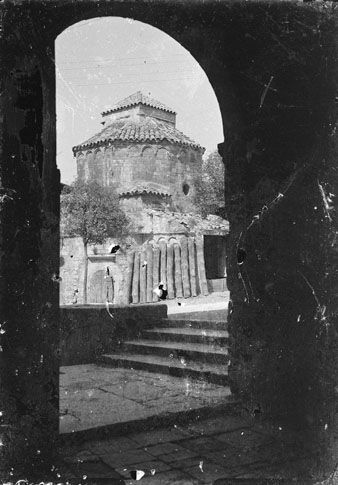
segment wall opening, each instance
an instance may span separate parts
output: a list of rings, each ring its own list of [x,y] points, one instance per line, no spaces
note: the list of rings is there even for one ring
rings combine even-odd
[[[159,406],[158,413],[170,405],[170,398],[181,389],[182,400],[191,399],[184,388],[191,369],[194,376],[212,381],[200,368],[218,359],[220,372],[216,379],[224,385],[224,397],[228,396],[226,335],[217,338],[217,348],[224,347],[224,358],[217,354],[206,323],[191,345],[191,336],[184,334],[184,326],[169,334],[169,346],[163,349],[163,343],[153,335],[154,348],[150,352],[144,343],[150,333],[167,315],[167,306],[173,314],[203,309],[210,292],[216,291],[206,279],[216,267],[218,278],[221,264],[225,268],[225,252],[218,251],[216,264],[212,262],[203,248],[205,229],[228,232],[227,221],[214,214],[203,213],[200,209],[197,186],[202,172],[203,158],[217,153],[217,146],[223,135],[221,115],[214,91],[205,73],[192,55],[172,38],[155,28],[134,20],[108,17],[92,19],[72,26],[61,34],[56,41],[57,158],[63,183],[72,187],[75,180],[84,184],[97,183],[102,193],[107,190],[115,194],[118,205],[128,219],[121,233],[111,234],[97,243],[84,247],[81,235],[66,228],[68,213],[61,212],[61,232],[65,228],[61,253],[63,264],[60,270],[62,281],[60,300],[66,315],[69,310],[67,329],[79,334],[63,340],[63,346],[66,365],[85,364],[102,361],[108,355],[115,361],[112,367],[124,367],[123,382],[133,378],[135,371],[129,376],[130,369],[159,371],[158,358],[170,357],[176,370],[175,377],[168,377],[169,397]],[[218,301],[217,318],[225,320],[227,300],[224,286],[222,296],[222,308]],[[62,432],[82,426],[78,421],[61,422]],[[190,383],[195,392],[203,392],[203,385],[197,379]],[[70,407],[68,394],[61,396],[61,409]],[[162,286],[167,298],[160,302],[156,290]],[[136,411],[129,416],[126,408],[123,420],[134,419]],[[63,389],[67,389],[67,370],[62,378]],[[146,352],[150,360],[146,370],[143,356]],[[79,220],[85,219],[90,211],[88,206]],[[211,352],[199,352],[202,343]],[[195,351],[190,350],[193,343],[197,345]]]
[[[204,253],[206,276],[209,288],[213,291],[224,291],[226,288],[226,242],[227,238],[226,236],[212,235],[204,235]]]
[[[201,154],[198,147],[205,147],[204,158],[217,151],[217,145],[222,138],[222,121],[217,99],[207,76],[192,55],[171,37],[156,28],[138,21],[116,17],[106,17],[87,20],[69,27],[56,40],[57,161],[63,185],[70,185],[77,179],[96,182],[116,192],[123,210],[130,214],[135,228],[134,233],[125,238],[116,257],[122,273],[126,275],[128,251],[153,239],[153,235],[173,231],[160,222],[159,211],[170,210],[186,213],[195,211],[197,193],[194,178],[200,172]],[[77,303],[99,303],[97,295],[102,294],[101,303],[105,303],[104,292],[94,291],[91,279],[101,263],[103,273],[109,260],[110,248],[120,242],[120,238],[111,237],[103,245],[88,246],[88,269],[84,269],[86,256],[81,246],[81,237],[75,234],[77,241],[68,235],[64,239],[61,256],[64,262],[60,271],[64,282],[59,302],[64,305],[72,305],[74,290],[78,291]],[[104,131],[115,123],[121,127],[147,118],[151,119],[150,137],[139,143],[117,140],[114,129],[108,143],[100,144]],[[111,109],[119,102],[138,92],[150,99],[159,100],[157,105],[124,103],[117,109]],[[176,146],[166,134],[157,133],[158,121],[168,127],[168,133],[176,128],[188,137],[178,141]],[[120,290],[114,294],[116,303],[133,303],[133,298],[125,301],[123,281]],[[83,278],[88,278],[88,296],[84,302]],[[139,293],[134,303],[145,302],[138,283]],[[194,140],[197,145],[189,145],[189,140]],[[180,295],[181,291],[174,292],[170,295]],[[73,153],[73,147],[82,147]],[[197,281],[197,288],[203,287]],[[142,205],[144,212],[138,209]]]

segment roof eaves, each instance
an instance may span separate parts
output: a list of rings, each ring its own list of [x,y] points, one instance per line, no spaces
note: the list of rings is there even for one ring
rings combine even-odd
[[[182,146],[186,146],[200,151],[205,152],[205,148],[200,145],[193,142],[184,141],[180,140],[172,140],[164,136],[155,138],[149,137],[143,139],[127,138],[117,138],[111,139],[113,138],[99,140],[99,141],[75,146],[71,149],[75,155],[75,153],[84,149],[90,149],[98,147],[107,145],[107,144],[115,141],[132,142],[136,143],[145,142],[149,142],[153,141],[153,142],[166,140],[170,143],[177,144]]]
[[[171,197],[171,195],[169,192],[161,191],[154,189],[129,189],[131,190],[126,190],[119,192],[119,197],[122,197],[127,195],[131,195],[151,194],[169,197]]]
[[[163,106],[160,107],[148,102],[144,102],[138,101],[140,102],[131,102],[121,107],[114,107],[108,110],[101,112],[101,116],[105,116],[114,112],[122,111],[133,106],[143,105],[156,108],[157,109],[173,114],[177,115],[177,112]]]

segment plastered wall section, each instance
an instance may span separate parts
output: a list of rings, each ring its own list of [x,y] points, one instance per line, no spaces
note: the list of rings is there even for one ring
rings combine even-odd
[[[61,239],[60,256],[61,254],[60,276],[62,280],[60,286],[60,305],[69,305],[83,303],[83,295],[85,264],[83,245],[80,237]],[[115,302],[119,303],[122,299],[123,285],[127,267],[126,252],[126,245],[123,246],[114,257],[110,256],[111,259],[100,258],[101,255],[109,255],[111,248],[115,245],[122,242],[111,238],[102,245],[88,247],[88,276],[87,280],[88,290],[88,295],[91,295],[91,286],[93,283],[95,274],[109,269],[109,273],[114,281]],[[136,238],[133,244],[138,244]]]

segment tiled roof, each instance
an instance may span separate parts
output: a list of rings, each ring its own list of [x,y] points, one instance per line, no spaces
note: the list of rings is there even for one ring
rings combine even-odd
[[[103,116],[119,110],[140,104],[142,104],[175,114],[175,112],[162,103],[150,97],[143,95],[141,91],[137,91],[137,92],[129,96],[116,104],[111,108],[101,113]]]
[[[152,182],[147,182],[139,182],[135,184],[128,187],[124,187],[117,189],[117,193],[121,196],[129,195],[144,194],[155,194],[163,196],[171,196],[170,191],[165,187],[159,184]]]
[[[140,121],[124,120],[118,120],[108,125],[104,128],[100,132],[81,144],[72,148],[74,153],[80,150],[94,148],[102,145],[106,145],[110,142],[118,141],[141,142],[158,142],[164,140],[169,142],[202,150],[203,148],[181,132],[176,129],[173,125],[149,117]]]

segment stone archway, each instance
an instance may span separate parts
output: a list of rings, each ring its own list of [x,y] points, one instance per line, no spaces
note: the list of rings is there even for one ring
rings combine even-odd
[[[30,462],[41,468],[47,463],[57,435],[58,246],[59,176],[55,162],[54,40],[59,33],[73,23],[97,16],[117,15],[142,20],[170,34],[193,54],[207,74],[218,98],[225,130],[225,142],[219,146],[230,178],[227,196],[230,222],[228,284],[231,294],[230,330],[231,376],[234,391],[250,409],[253,403],[259,402],[264,412],[282,417],[288,426],[317,424],[310,441],[315,444],[323,436],[322,459],[328,458],[328,440],[334,427],[335,390],[337,383],[337,255],[336,222],[337,199],[336,150],[333,128],[337,120],[336,99],[338,74],[336,41],[338,13],[323,4],[240,2],[211,4],[176,2],[137,2],[62,2],[7,4],[2,5],[4,41],[2,105],[6,115],[1,121],[3,130],[1,179],[2,296],[0,312],[6,335],[3,347],[2,385],[7,398],[3,400],[5,423],[11,426],[12,439],[7,448],[13,464],[16,457],[27,470]],[[13,347],[22,359],[13,359]],[[44,450],[38,462],[35,451]],[[322,468],[329,473],[332,461]]]

